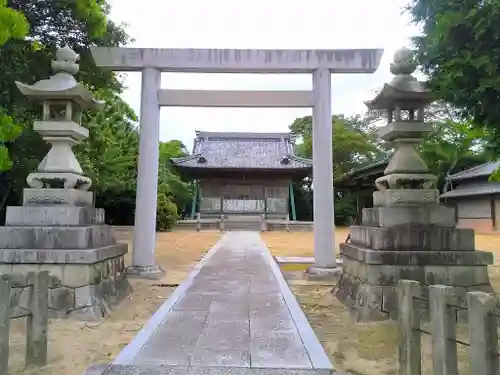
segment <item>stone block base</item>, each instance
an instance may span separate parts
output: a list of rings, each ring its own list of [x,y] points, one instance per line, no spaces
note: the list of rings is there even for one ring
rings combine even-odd
[[[23,190],[23,206],[40,205],[44,206],[53,205],[58,205],[82,207],[93,207],[93,192],[75,189],[44,188],[27,188]]]
[[[436,226],[410,223],[406,224],[388,227],[375,227],[362,225],[350,227],[350,241],[354,244],[375,250],[382,250],[415,251],[419,250],[432,251],[470,251],[475,249],[475,238],[474,231],[470,229],[459,229],[448,227],[440,227]]]
[[[358,321],[373,321],[391,319],[397,319],[397,294],[395,285],[376,285],[363,282],[359,279],[344,272],[339,278],[339,282],[332,291],[336,298],[348,308],[354,318]],[[459,306],[466,306],[466,293],[472,291],[480,291],[492,294],[495,294],[490,282],[484,284],[465,287],[453,285],[455,287],[456,299],[455,304]],[[429,299],[428,285],[421,285],[421,295],[422,299],[418,302],[423,303],[424,319],[428,319],[428,303],[425,302]],[[463,321],[467,319],[467,311],[457,311],[457,320]]]
[[[95,320],[106,316],[112,306],[132,291],[125,276],[124,257],[128,250],[128,244],[116,243],[112,227],[104,225],[105,214],[103,209],[93,208],[93,192],[74,189],[52,188],[24,189],[23,207],[7,207],[6,225],[0,228],[0,274],[25,274],[29,272],[48,271],[54,281],[50,287],[49,298],[49,313],[51,317],[72,317],[82,320]],[[25,299],[22,295],[29,292],[25,289],[20,289],[17,305],[21,305]]]
[[[326,268],[314,266],[309,267],[305,272],[307,279],[313,281],[336,281],[342,273],[342,269],[340,265],[336,267]]]
[[[439,191],[434,189],[389,189],[385,190],[375,191],[373,194],[373,206],[386,206],[409,205],[415,204],[422,205],[434,203],[435,204],[439,204]]]
[[[397,303],[396,286],[398,281],[402,279],[415,280],[420,282],[422,286],[422,297],[427,299],[427,286],[441,284],[455,287],[457,291],[457,304],[464,304],[467,291],[482,291],[493,292],[489,278],[487,266],[493,263],[493,257],[491,253],[479,251],[382,251],[363,248],[349,244],[340,244],[343,263],[343,270],[338,283],[333,292],[338,299],[349,308],[355,318],[359,320],[376,320],[385,319],[397,316]]]
[[[32,206],[8,206],[6,212],[6,226],[20,227],[25,226],[40,226],[44,227],[61,226],[80,226],[105,225],[105,213],[103,209],[87,207],[80,207],[60,205],[46,206],[40,206],[34,205]]]
[[[157,280],[162,278],[164,274],[164,270],[162,270],[159,266],[154,265],[150,266],[131,266],[127,267],[125,272],[128,277],[137,278]]]
[[[105,248],[78,250],[40,250],[19,250],[9,249],[0,250],[0,273],[13,274],[25,274],[32,271],[48,271],[55,281],[49,292],[49,316],[56,318],[64,318],[68,317],[80,320],[97,320],[107,315],[114,304],[120,301],[132,291],[125,276],[124,257],[127,251],[127,244],[116,244]],[[28,288],[18,290],[19,297],[14,297],[20,308],[27,300]],[[35,256],[36,260],[30,260]]]
[[[115,243],[114,234],[112,228],[106,225],[94,225],[90,226],[52,226],[48,227],[40,226],[10,226],[0,227],[0,249],[86,249],[97,248],[110,245]]]
[[[455,212],[454,208],[448,207],[437,204],[427,204],[426,205],[398,206],[364,208],[362,212],[362,223],[367,226],[382,227],[386,227],[397,226],[403,224],[411,224],[434,225],[444,227],[455,227],[456,223]]]

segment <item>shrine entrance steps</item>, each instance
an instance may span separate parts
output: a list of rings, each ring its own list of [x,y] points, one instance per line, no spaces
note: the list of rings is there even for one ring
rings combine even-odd
[[[255,231],[259,232],[261,229],[261,218],[258,214],[253,216],[251,215],[246,216],[242,215],[228,215],[224,221],[224,229],[227,231]]]
[[[275,375],[324,375],[333,373],[332,365],[266,246],[257,232],[227,232],[217,244],[195,268],[139,333],[117,357],[111,366],[105,369],[104,374],[135,375],[163,374],[176,375],[184,374],[195,375]]]

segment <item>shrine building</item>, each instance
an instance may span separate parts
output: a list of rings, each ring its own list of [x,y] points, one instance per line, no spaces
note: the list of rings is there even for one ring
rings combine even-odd
[[[191,217],[199,213],[202,218],[218,218],[223,216],[230,219],[239,217],[256,218],[265,215],[265,219],[278,220],[283,219],[296,220],[295,204],[292,185],[292,181],[301,179],[312,174],[312,160],[295,156],[293,136],[289,133],[249,133],[196,131],[192,155],[172,159],[173,166],[184,177],[192,180],[195,188],[194,201]]]

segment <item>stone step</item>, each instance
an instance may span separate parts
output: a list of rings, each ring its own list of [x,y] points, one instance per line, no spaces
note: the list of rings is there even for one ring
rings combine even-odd
[[[363,225],[350,227],[350,239],[351,243],[375,250],[396,250],[400,251],[404,250],[411,251],[427,250],[444,251],[471,251],[475,249],[475,238],[473,229],[461,229],[419,224],[405,224],[391,227],[376,227]]]
[[[0,248],[0,273],[5,273],[2,267],[5,269],[4,265],[31,264],[37,265],[44,264],[93,264],[111,258],[126,254],[129,246],[125,243],[116,243],[111,245],[96,248],[86,249],[35,249],[31,248],[25,249],[10,249]]]
[[[249,224],[243,223],[230,223],[232,224],[225,223],[225,225],[224,229],[227,231],[260,231],[261,227],[259,223],[247,223]]]
[[[116,243],[113,231],[111,227],[106,225],[96,225],[94,226],[82,226],[78,227],[74,226],[46,227],[38,226],[28,227],[18,226],[0,227],[0,249],[84,249],[97,248],[112,245]]]
[[[361,247],[355,244],[340,244],[340,252],[344,259],[354,260],[368,264],[375,264],[388,266],[393,265],[410,266],[441,266],[445,265],[454,266],[484,266],[494,264],[494,259],[493,254],[489,252],[475,250],[467,251],[414,251],[392,250],[377,250]]]
[[[388,227],[411,223],[415,224],[436,225],[446,227],[456,227],[456,221],[454,208],[444,206],[436,204],[430,204],[418,206],[403,206],[381,207],[364,208],[362,211],[362,225],[382,227]]]
[[[105,214],[104,209],[99,208],[81,207],[57,205],[51,206],[8,206],[6,212],[6,226],[79,226],[100,225],[104,224]]]
[[[224,220],[224,230],[229,231],[260,231],[261,227],[261,221],[253,218],[241,218],[239,219],[234,217],[230,220]]]

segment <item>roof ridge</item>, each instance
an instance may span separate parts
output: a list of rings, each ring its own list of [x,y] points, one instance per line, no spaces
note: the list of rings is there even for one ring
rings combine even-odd
[[[449,175],[450,178],[453,177],[461,175],[467,172],[470,172],[476,170],[481,167],[485,166],[486,165],[490,163],[488,162],[486,162],[475,166],[461,171],[451,175]]]
[[[477,171],[477,170],[486,166],[495,164],[500,162],[498,159],[497,161],[491,162],[486,162],[470,168],[456,173],[448,176],[449,179],[453,179],[472,172]]]
[[[308,158],[301,157],[296,155],[297,154],[291,153],[289,153],[285,155],[298,161],[306,162],[308,163],[312,163],[312,159]]]
[[[188,155],[180,157],[172,158],[170,158],[170,160],[178,162],[188,161],[196,158],[200,156],[203,153],[196,153],[194,154]]]
[[[231,132],[215,132],[195,130],[196,138],[216,138],[214,137],[223,138],[230,138],[253,139],[257,139],[261,138],[268,139],[278,139],[283,137],[286,138],[292,138],[292,132]]]

